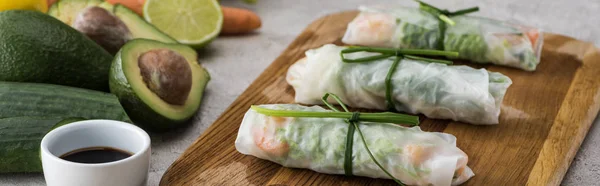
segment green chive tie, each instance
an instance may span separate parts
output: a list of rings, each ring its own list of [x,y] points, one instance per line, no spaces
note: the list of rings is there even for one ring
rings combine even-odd
[[[430,14],[435,17],[439,20],[439,38],[436,45],[437,45],[437,49],[442,50],[444,50],[444,43],[443,45],[446,29],[447,31],[447,24],[451,26],[455,26],[455,23],[450,17],[462,15],[475,12],[479,10],[479,8],[477,7],[473,7],[452,12],[451,12],[446,9],[440,9],[434,6],[424,2],[420,0],[414,0],[420,4],[420,9]]]
[[[368,62],[395,57],[393,62],[390,68],[387,73],[385,80],[385,84],[386,88],[385,94],[387,109],[390,111],[395,111],[394,99],[392,97],[393,84],[391,80],[396,69],[400,62],[404,58],[423,61],[427,62],[447,64],[452,64],[452,61],[435,59],[420,57],[415,55],[426,56],[435,56],[458,57],[459,53],[455,52],[436,50],[412,49],[382,48],[374,47],[355,47],[353,46],[342,50],[340,53],[342,61],[346,63],[361,63]],[[367,52],[378,53],[380,54],[354,59],[345,58],[344,54],[353,53],[357,52]]]
[[[352,122],[358,122],[359,120],[360,112],[353,112],[352,115],[352,117],[347,121]]]
[[[353,176],[352,169],[352,159],[354,130],[358,131],[359,135],[364,146],[368,153],[371,158],[379,168],[391,178],[398,184],[403,186],[406,185],[392,175],[376,160],[368,146],[362,132],[358,126],[360,113],[358,112],[354,112],[351,118],[346,121],[349,125],[348,132],[346,139],[346,147],[344,161],[344,167],[345,175],[349,176]],[[337,109],[327,101],[328,97],[330,96],[335,99],[338,104],[343,108],[345,112],[350,112],[343,103],[339,97],[334,94],[330,93],[326,93],[322,99],[323,103],[332,110],[337,112],[341,112]]]

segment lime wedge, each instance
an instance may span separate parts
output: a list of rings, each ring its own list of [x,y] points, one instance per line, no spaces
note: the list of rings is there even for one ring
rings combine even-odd
[[[199,48],[211,42],[219,33],[221,29],[223,18],[220,6],[216,0],[146,0],[143,11],[145,19],[163,32],[176,39],[180,43],[189,45],[195,48]]]

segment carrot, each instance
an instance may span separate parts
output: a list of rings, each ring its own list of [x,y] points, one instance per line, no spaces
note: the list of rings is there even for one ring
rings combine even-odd
[[[535,47],[537,43],[536,43],[538,39],[539,35],[539,31],[537,30],[531,30],[526,33],[529,38],[531,42],[533,47]]]
[[[241,34],[250,32],[261,27],[261,20],[259,16],[253,12],[244,9],[222,6],[221,7],[223,14],[223,23],[222,27],[221,34]]]
[[[143,8],[145,0],[105,0],[112,4],[121,4],[128,8],[132,10],[141,16],[142,14],[143,16]]]

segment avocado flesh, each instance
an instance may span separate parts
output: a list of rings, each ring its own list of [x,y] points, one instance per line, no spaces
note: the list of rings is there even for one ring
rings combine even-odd
[[[193,49],[187,46],[179,44],[170,44],[144,39],[134,39],[125,44],[117,54],[113,62],[110,72],[109,83],[111,92],[117,96],[133,122],[142,127],[152,130],[162,130],[179,126],[184,123],[196,113],[199,108],[205,87],[210,78],[208,72],[197,63],[197,54]],[[141,56],[150,50],[166,49],[175,52],[183,57],[189,66],[191,73],[191,87],[183,104],[170,104],[150,89],[144,80],[138,63]]]
[[[155,27],[147,22],[141,17],[131,10],[122,5],[115,5],[113,13],[118,17],[126,24],[130,31],[133,39],[141,38],[145,39],[149,39],[159,41],[165,43],[178,43],[177,41],[166,34],[160,31]]]
[[[97,5],[97,6],[101,8],[103,8],[107,10],[112,12],[114,8],[114,6],[108,2],[103,2]]]
[[[97,6],[104,2],[101,0],[60,0],[54,4],[49,8],[48,14],[60,20],[67,25],[71,26],[80,11],[88,7]]]
[[[166,43],[177,43],[177,41],[157,29],[152,25],[148,23],[134,12],[122,5],[118,4],[113,6],[110,3],[99,0],[60,0],[51,7],[48,14],[62,21],[69,26],[75,27],[74,23],[78,16],[87,8],[96,6],[97,7],[104,8],[117,17],[126,25],[127,29],[130,33],[128,34],[114,33],[105,35],[122,35],[123,39],[129,40],[130,39],[142,38],[160,41]],[[97,27],[101,28],[104,26],[89,26],[92,27]],[[105,46],[101,43],[98,44]],[[109,47],[107,50],[111,50]],[[116,47],[120,48],[121,46]]]

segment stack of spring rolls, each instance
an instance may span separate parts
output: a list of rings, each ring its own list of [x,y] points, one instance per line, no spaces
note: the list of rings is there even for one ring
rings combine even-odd
[[[429,118],[446,119],[480,125],[498,124],[502,100],[512,82],[510,78],[500,73],[463,66],[456,66],[406,58],[400,59],[397,66],[392,66],[397,56],[375,59],[366,63],[345,63],[340,52],[349,47],[328,44],[319,48],[308,50],[305,58],[299,60],[289,68],[286,79],[295,91],[295,102],[306,105],[321,104],[323,95],[330,92],[338,95],[342,102],[352,107],[383,110],[389,108],[390,97],[394,109],[401,112],[424,115]],[[455,24],[447,26],[445,30],[440,30],[441,19],[421,9],[400,7],[394,8],[360,7],[361,13],[350,23],[342,41],[350,45],[419,49],[434,49],[459,52],[458,58],[478,63],[488,63],[530,71],[534,71],[540,60],[542,36],[538,29],[485,18],[463,15],[451,17]],[[456,138],[449,134],[422,131],[419,127],[404,127],[396,124],[386,123],[360,122],[359,129],[365,134],[366,142],[375,159],[383,165],[380,169],[366,151],[365,145],[360,143],[358,135],[354,133],[351,158],[353,175],[376,178],[397,179],[407,185],[459,185],[475,175],[467,165],[468,156],[456,146]],[[333,174],[345,174],[345,150],[347,146],[348,120],[337,118],[282,117],[262,114],[250,109],[243,119],[235,144],[237,150],[241,153],[272,161],[287,167],[306,168],[322,173]],[[259,107],[279,110],[332,112],[318,106],[307,107],[295,104],[259,105]],[[356,58],[374,56],[373,52],[358,52],[351,55]],[[386,77],[390,69],[396,72]],[[388,87],[386,80],[391,81],[392,87]]]

